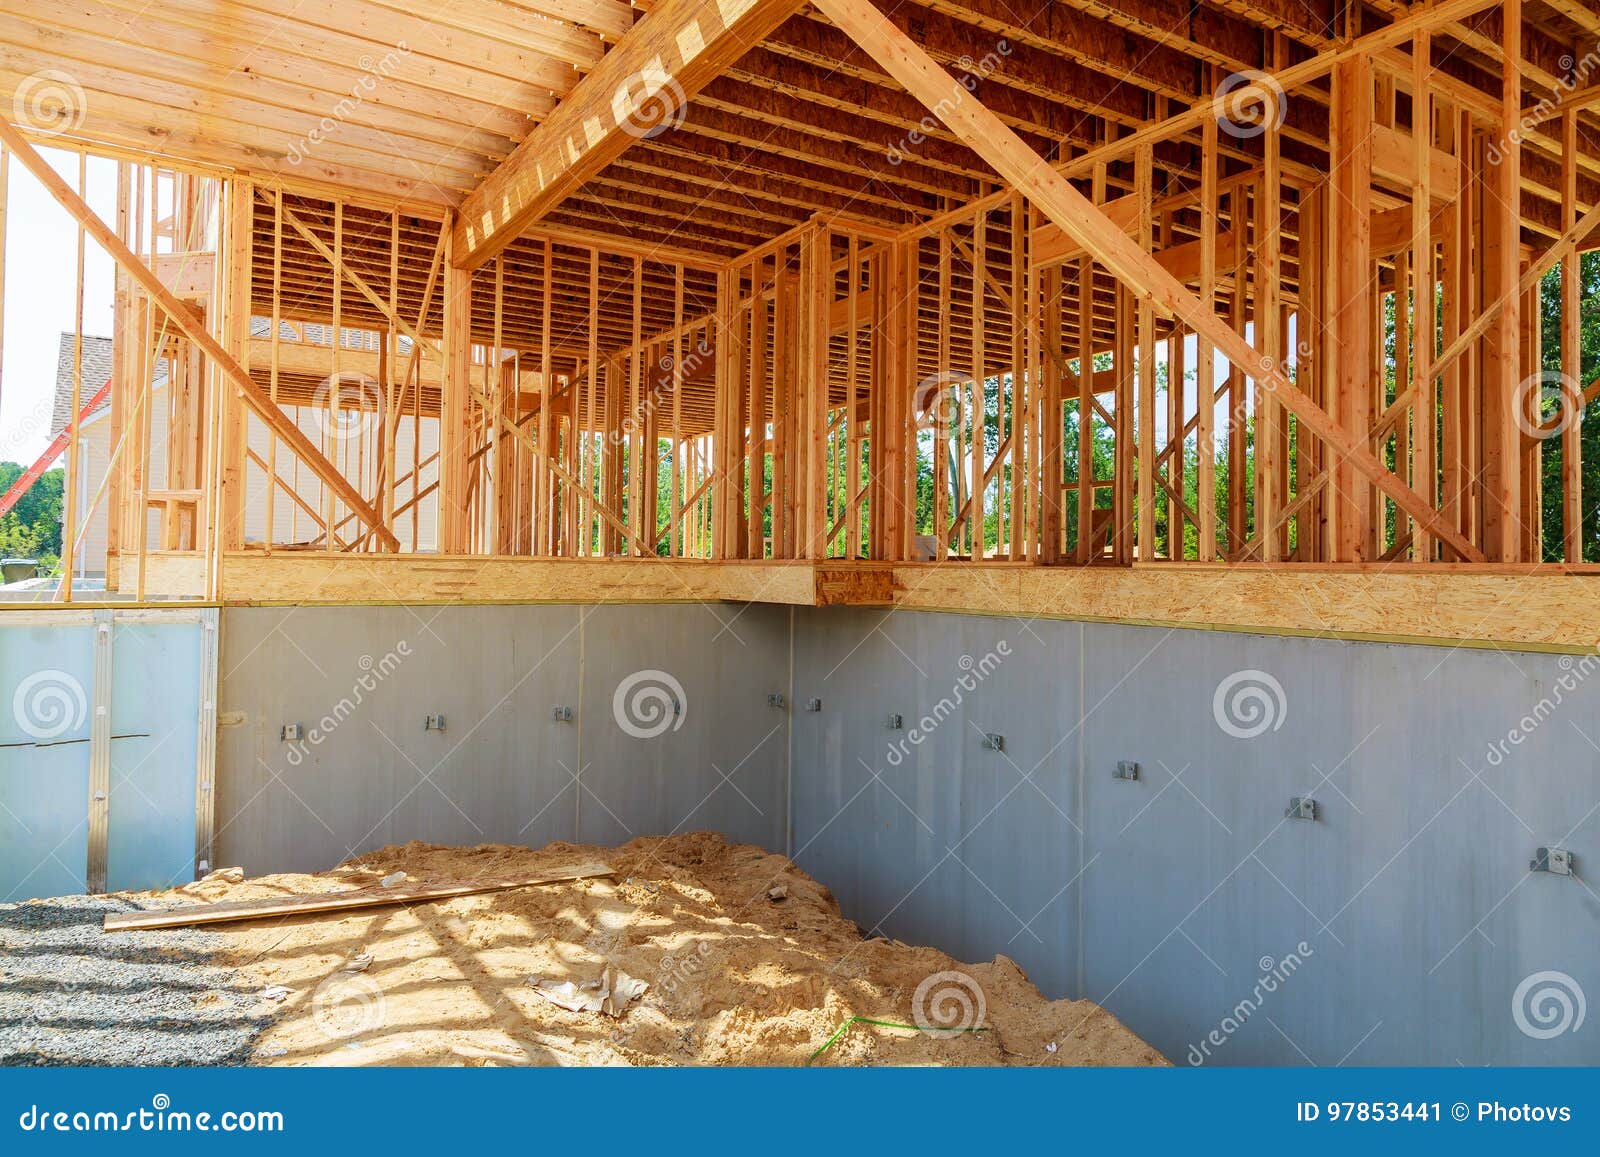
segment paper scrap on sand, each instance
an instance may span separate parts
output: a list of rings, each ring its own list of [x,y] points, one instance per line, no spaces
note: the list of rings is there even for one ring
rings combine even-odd
[[[562,1008],[575,1012],[602,1012],[613,1017],[620,1017],[629,1005],[643,995],[649,984],[634,978],[607,964],[600,978],[580,983],[571,980],[557,981],[545,978],[530,978],[529,983],[540,996]]]

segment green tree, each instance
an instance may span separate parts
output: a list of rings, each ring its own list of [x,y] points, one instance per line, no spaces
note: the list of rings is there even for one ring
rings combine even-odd
[[[52,567],[56,565],[62,546],[62,499],[64,483],[64,470],[58,468],[45,472],[0,521],[0,556],[35,558]],[[0,494],[6,493],[26,469],[14,462],[0,462]]]
[[[1596,412],[1599,400],[1585,407],[1581,429],[1583,561],[1600,561],[1600,418]],[[1600,311],[1594,307],[1600,300],[1600,251],[1584,254],[1580,262],[1580,374],[1575,386],[1580,390],[1588,385],[1600,369]],[[1563,514],[1562,505],[1563,439],[1554,436],[1543,443],[1541,465],[1542,483],[1543,554],[1546,561],[1559,561],[1563,556]],[[1561,370],[1561,268],[1559,264],[1546,275],[1541,285],[1541,341],[1542,369],[1553,374]],[[1559,390],[1545,390],[1544,418],[1555,419],[1560,405]]]

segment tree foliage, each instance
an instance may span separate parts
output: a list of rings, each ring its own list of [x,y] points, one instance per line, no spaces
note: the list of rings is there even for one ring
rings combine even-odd
[[[62,546],[62,500],[64,481],[64,469],[58,468],[45,472],[6,515],[0,518],[0,557],[19,557],[36,559],[51,567],[56,565]],[[25,467],[10,461],[0,463],[0,494],[5,493],[24,472]]]
[[[1600,399],[1585,407],[1580,442],[1583,512],[1583,561],[1600,561],[1600,420],[1596,414]],[[1600,370],[1600,308],[1600,251],[1584,254],[1580,264],[1580,374],[1572,386],[1582,391]],[[1546,561],[1559,561],[1563,556],[1563,515],[1562,506],[1563,440],[1555,436],[1544,443],[1542,450],[1542,482],[1543,552]],[[1561,268],[1559,264],[1546,275],[1541,285],[1541,342],[1542,370],[1558,374],[1561,368]],[[1556,417],[1560,391],[1547,390],[1544,409],[1546,418]]]

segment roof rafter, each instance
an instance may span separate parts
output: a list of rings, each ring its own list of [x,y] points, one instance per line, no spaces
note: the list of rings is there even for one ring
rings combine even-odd
[[[462,204],[454,247],[457,262],[468,269],[479,266],[580,187],[654,127],[641,119],[641,108],[656,111],[669,122],[694,95],[801,6],[801,0],[726,0],[714,6],[699,0],[667,0],[623,37],[569,96]]]

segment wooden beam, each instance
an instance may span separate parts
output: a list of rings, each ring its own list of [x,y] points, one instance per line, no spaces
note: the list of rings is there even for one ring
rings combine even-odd
[[[1562,457],[1563,557],[1567,563],[1581,563],[1583,559],[1583,520],[1582,421],[1585,407],[1564,392],[1562,399]],[[1562,255],[1561,316],[1559,341],[1561,372],[1575,387],[1581,368],[1581,335],[1580,258],[1574,249]],[[1571,108],[1563,118],[1563,224],[1569,227],[1576,224],[1578,149],[1576,108]]]
[[[1422,166],[1411,133],[1384,124],[1371,124],[1367,130],[1373,158],[1371,171],[1373,179],[1410,191],[1418,182]],[[1453,202],[1459,194],[1459,158],[1436,148],[1428,147],[1426,151],[1431,198],[1443,203]]]
[[[418,329],[408,324],[395,308],[366,283],[352,267],[331,249],[290,210],[285,207],[282,218],[297,233],[310,244],[317,253],[327,261],[337,277],[343,277],[374,306],[390,323],[413,342],[413,355],[420,351],[436,356],[440,353],[425,341]],[[261,189],[262,199],[270,202],[270,196],[266,190]]]
[[[398,541],[373,507],[252,379],[242,365],[213,337],[188,306],[173,295],[149,266],[134,254],[54,170],[13,126],[0,120],[0,139],[57,200],[141,287],[172,321],[232,382],[245,401],[277,436],[354,512],[376,530],[381,541],[391,549],[398,550]]]
[[[469,529],[467,508],[469,436],[472,353],[470,329],[472,276],[447,260],[443,285],[443,345],[444,363],[439,431],[440,465],[439,471],[438,538],[440,549],[447,552],[464,552],[468,549]]]
[[[868,0],[817,0],[817,7],[1045,213],[1110,272],[1162,315],[1179,317],[1296,414],[1304,426],[1340,453],[1417,521],[1469,561],[1482,561],[1482,553],[1440,517],[1430,504],[1384,466],[1362,440],[1343,427],[1290,380],[1280,364],[1262,362],[1246,341],[1120,230],[1058,172],[1035,153],[912,40],[889,23]]]
[[[1332,564],[1203,564],[1164,562],[1123,567],[1028,567],[1009,564],[900,564],[893,567],[898,609],[1049,618],[1133,625],[1254,632],[1313,637],[1590,654],[1600,631],[1600,607],[1572,593],[1589,579],[1559,565],[1412,566],[1375,562],[1347,566]]]
[[[1365,54],[1381,54],[1411,40],[1419,29],[1431,29],[1463,20],[1497,4],[1500,0],[1435,0],[1430,4],[1416,6],[1393,22],[1363,36],[1343,42],[1278,71],[1265,73],[1247,84],[1225,92],[1217,91],[1162,119],[1152,120],[1132,133],[1096,147],[1056,165],[1059,170],[1074,177],[1083,177],[1100,161],[1124,160],[1146,142],[1158,146],[1229,115],[1230,109],[1276,92],[1285,93],[1301,89],[1329,72],[1337,63]],[[964,217],[984,206],[1001,204],[1011,193],[1003,189],[966,203],[917,227],[923,230],[942,225],[947,217]],[[1099,0],[1072,0],[1072,6],[1079,8]]]
[[[1196,423],[1197,437],[1196,476],[1198,517],[1192,519],[1197,529],[1196,559],[1205,562],[1216,559],[1217,535],[1215,471],[1215,348],[1202,332],[1196,332]],[[1219,171],[1219,123],[1216,117],[1205,120],[1202,131],[1200,298],[1207,313],[1213,315],[1218,275],[1217,246],[1219,219],[1218,185]],[[1183,528],[1184,452],[1181,445],[1187,434],[1177,440],[1168,489],[1171,500],[1168,525],[1176,531],[1169,551],[1175,559],[1184,557],[1186,543]],[[1184,378],[1181,367],[1186,344],[1181,329],[1175,329],[1175,339],[1169,341],[1169,355],[1175,367],[1169,375],[1168,390],[1175,395],[1178,415],[1183,408]]]
[[[557,107],[461,205],[454,245],[454,259],[467,270],[480,266],[622,154],[632,144],[679,123],[691,98],[802,6],[800,0],[725,0],[713,5],[700,0],[665,0],[621,39]]]
[[[1369,58],[1359,57],[1339,64],[1333,77],[1333,139],[1330,152],[1331,187],[1329,235],[1333,246],[1329,271],[1332,305],[1327,320],[1333,335],[1334,364],[1329,402],[1344,428],[1367,435],[1372,423],[1373,312],[1377,299],[1377,276],[1370,252],[1371,183],[1374,149],[1369,127],[1374,123],[1373,70]],[[1373,522],[1368,479],[1347,459],[1332,463],[1334,512],[1333,529],[1334,558],[1347,562],[1369,561],[1380,552],[1375,543],[1382,524]]]
[[[1417,402],[1410,433],[1411,475],[1413,482],[1432,503],[1438,491],[1436,450],[1438,395],[1430,369],[1436,342],[1438,319],[1431,171],[1422,158],[1434,145],[1434,111],[1428,81],[1431,70],[1431,33],[1421,30],[1413,44],[1412,92],[1413,96],[1412,133],[1417,172],[1413,182],[1411,213],[1412,325],[1411,386],[1406,392],[1415,394]],[[1432,540],[1418,528],[1412,528],[1413,560],[1432,561]],[[1403,319],[1405,308],[1402,287],[1396,298],[1397,318]],[[1397,349],[1404,344],[1404,321],[1397,321]]]
[[[1554,98],[1546,98],[1537,104],[1524,109],[1522,125],[1529,130],[1600,102],[1600,84],[1593,84],[1558,95]]]
[[[1485,166],[1479,177],[1483,185],[1480,273],[1485,299],[1495,294],[1503,298],[1481,346],[1480,377],[1482,540],[1487,557],[1499,561],[1522,561],[1523,553],[1524,494],[1518,409],[1527,399],[1518,396],[1521,374],[1520,325],[1523,303],[1518,287],[1520,264],[1520,145],[1515,133],[1521,113],[1521,0],[1506,0],[1503,9],[1505,35],[1502,65],[1502,114],[1499,125],[1498,160],[1486,147]]]
[[[290,917],[394,905],[426,903],[464,896],[615,875],[613,868],[601,863],[587,863],[510,879],[479,879],[461,883],[422,883],[406,886],[369,888],[253,900],[216,902],[156,911],[106,914],[102,923],[105,932],[181,927],[231,922],[270,917]]]
[[[1141,301],[1137,313],[1138,366],[1137,433],[1138,439],[1136,493],[1137,507],[1138,559],[1147,562],[1155,557],[1155,417],[1156,413],[1155,344],[1155,316],[1149,304]],[[1147,251],[1154,247],[1155,237],[1152,203],[1154,199],[1153,146],[1141,146],[1135,156],[1136,195],[1140,201],[1137,241]]]

